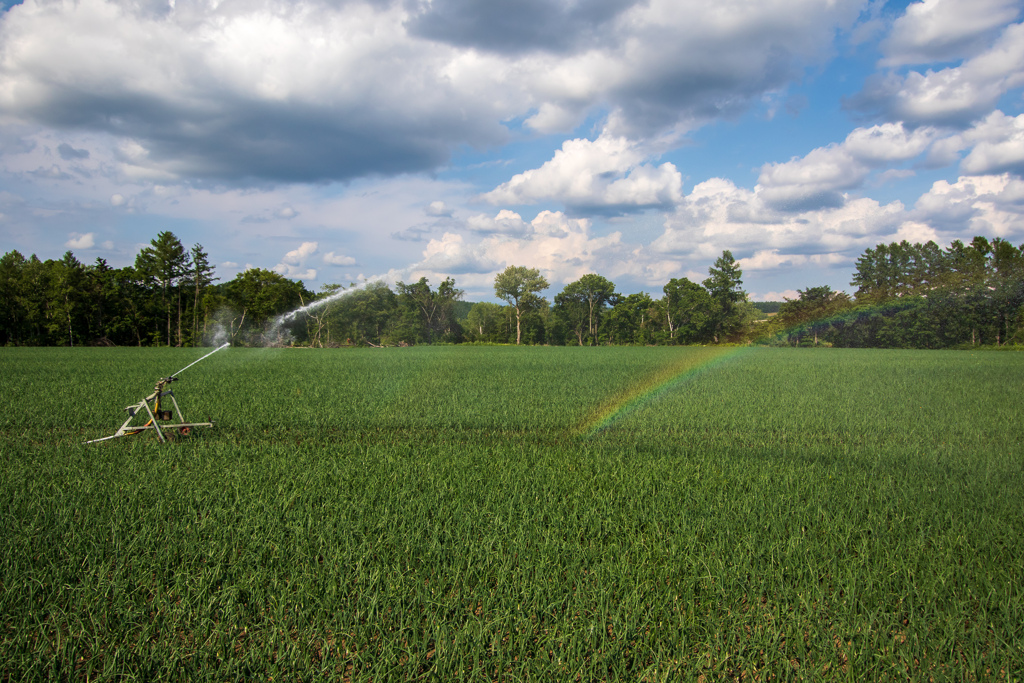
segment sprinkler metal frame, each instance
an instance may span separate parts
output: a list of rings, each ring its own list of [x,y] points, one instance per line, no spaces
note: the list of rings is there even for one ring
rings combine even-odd
[[[176,399],[172,390],[164,388],[172,382],[177,381],[177,377],[171,376],[159,380],[156,384],[154,392],[136,404],[125,407],[129,417],[113,435],[84,442],[86,444],[96,443],[121,437],[134,435],[150,430],[154,431],[160,443],[168,441],[168,436],[164,435],[164,430],[172,431],[176,430],[183,436],[188,435],[193,427],[214,427],[214,422],[187,422]],[[173,411],[161,408],[162,398],[169,398],[179,422],[160,426],[159,421],[170,421],[173,417]],[[148,416],[146,424],[131,426],[132,421],[139,415]]]

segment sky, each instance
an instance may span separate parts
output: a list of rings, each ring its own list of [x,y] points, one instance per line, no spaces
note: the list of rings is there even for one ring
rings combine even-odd
[[[657,297],[671,277],[701,281],[725,249],[738,260],[750,300],[781,300],[814,285],[848,291],[858,255],[880,243],[969,240],[977,234],[1024,244],[1024,0],[516,0],[31,0],[3,1],[0,14],[0,251],[57,259],[70,249],[81,262],[126,266],[160,231],[172,231],[187,248],[200,243],[224,282],[250,267],[268,268],[317,290],[327,284],[454,279],[469,301],[494,301],[493,277],[510,264],[538,268],[551,284],[547,298],[588,272],[604,275],[624,294],[645,291]]]

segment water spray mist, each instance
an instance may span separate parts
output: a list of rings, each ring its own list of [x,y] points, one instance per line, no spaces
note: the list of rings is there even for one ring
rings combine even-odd
[[[346,289],[341,289],[325,298],[314,301],[279,316],[273,322],[265,336],[273,336],[284,324],[293,320],[300,315],[334,302],[365,287],[367,283],[362,283]]]
[[[221,346],[217,348],[190,364],[180,370],[172,375],[170,377],[175,377],[186,370],[213,354],[222,349],[226,347],[230,346],[230,343],[226,343]]]

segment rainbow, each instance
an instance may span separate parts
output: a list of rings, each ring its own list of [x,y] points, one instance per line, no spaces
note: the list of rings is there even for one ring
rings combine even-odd
[[[698,349],[690,347],[680,350],[681,358],[644,378],[629,389],[599,405],[579,427],[578,433],[589,439],[602,431],[611,427],[626,416],[690,379],[709,369],[720,365],[727,360],[749,351],[751,347],[705,347]]]
[[[647,377],[629,389],[599,405],[577,428],[577,434],[590,438],[613,425],[636,410],[656,399],[663,394],[704,371],[720,364],[753,348],[781,340],[792,334],[810,334],[814,326],[836,324],[857,324],[862,318],[880,314],[885,316],[898,313],[918,303],[918,299],[907,297],[902,300],[890,300],[879,304],[851,306],[833,314],[802,322],[783,329],[770,329],[758,339],[755,335],[754,346],[730,347],[707,347],[680,349],[682,357]]]
[[[784,340],[793,335],[811,335],[815,326],[846,325],[855,325],[867,318],[878,315],[887,317],[901,312],[921,303],[921,297],[908,296],[897,300],[888,300],[880,303],[851,305],[832,314],[802,321],[784,328],[771,328],[764,330],[760,337],[756,334],[759,330],[754,329],[753,343],[761,345]]]

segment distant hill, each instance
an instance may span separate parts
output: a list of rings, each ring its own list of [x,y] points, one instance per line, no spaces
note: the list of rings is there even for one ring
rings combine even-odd
[[[773,301],[767,301],[763,302],[751,302],[757,309],[766,314],[778,312],[780,307],[783,302]]]

